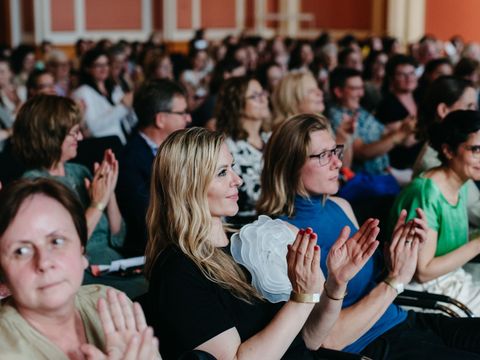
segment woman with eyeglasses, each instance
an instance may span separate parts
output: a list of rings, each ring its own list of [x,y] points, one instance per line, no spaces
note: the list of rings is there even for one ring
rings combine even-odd
[[[339,317],[322,343],[322,347],[357,353],[373,359],[424,359],[430,357],[437,359],[452,359],[459,358],[478,359],[480,355],[479,319],[454,319],[435,314],[421,314],[405,311],[393,303],[397,295],[403,291],[403,285],[409,282],[415,271],[418,251],[427,236],[426,216],[419,208],[414,219],[405,222],[407,211],[401,212],[386,250],[387,274],[382,277],[382,266],[377,256],[371,257],[357,274],[349,281]],[[338,177],[341,164],[341,149],[336,144],[327,120],[323,117],[306,114],[302,114],[291,118],[274,130],[265,150],[265,162],[262,174],[262,191],[258,204],[258,213],[277,217],[298,227],[310,226],[318,236],[317,245],[322,249],[320,262],[321,272],[328,273],[327,258],[336,252],[334,244],[338,235],[350,229],[350,235],[354,236],[367,227],[373,226],[371,231],[377,231],[379,223],[377,219],[369,219],[360,228],[348,202],[334,196],[338,189]]]
[[[51,178],[64,184],[76,194],[84,207],[88,230],[88,241],[86,245],[86,254],[91,265],[109,265],[112,261],[122,259],[121,249],[124,243],[126,229],[116,201],[115,190],[118,174],[118,162],[111,150],[107,150],[101,164],[95,164],[93,177],[87,168],[81,165],[69,162],[77,156],[78,142],[84,138],[80,129],[81,115],[80,110],[72,99],[52,95],[39,95],[27,101],[22,107],[14,124],[13,149],[28,170],[22,176],[28,178]],[[139,295],[146,290],[146,285],[142,277],[123,278],[118,276],[108,275],[93,277],[91,271],[85,271],[85,283],[100,283],[119,288],[131,296]]]
[[[226,143],[235,160],[237,170],[243,181],[239,189],[239,212],[231,222],[245,224],[254,220],[256,214],[255,210],[256,202],[260,193],[260,175],[263,164],[263,149],[268,140],[270,134],[267,130],[270,117],[268,102],[268,97],[258,81],[249,77],[235,77],[227,80],[222,87],[217,100],[216,110],[217,129],[227,135]]]
[[[72,96],[82,107],[84,125],[88,133],[93,137],[118,136],[122,143],[126,143],[126,136],[130,133],[136,119],[132,110],[133,96],[132,92],[124,93],[120,86],[115,84],[109,76],[109,59],[107,53],[98,48],[95,48],[86,52],[82,57],[80,73],[80,86],[73,92]]]
[[[474,263],[466,267],[467,271],[462,267],[473,258],[480,254],[480,236],[469,240],[469,233],[467,209],[467,180],[480,180],[480,113],[472,110],[457,110],[448,114],[442,122],[433,124],[429,130],[429,142],[433,149],[437,151],[440,165],[427,170],[414,179],[411,184],[400,193],[392,209],[391,224],[395,221],[401,209],[407,209],[410,216],[414,215],[415,208],[420,207],[425,211],[429,227],[426,244],[420,249],[414,281],[409,288],[448,295],[466,304],[476,315],[480,317],[480,279],[468,273],[479,268]]]

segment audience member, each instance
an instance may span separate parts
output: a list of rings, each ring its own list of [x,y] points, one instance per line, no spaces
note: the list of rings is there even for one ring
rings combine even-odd
[[[469,241],[466,180],[480,180],[480,113],[472,110],[457,110],[450,113],[440,122],[433,123],[429,130],[429,142],[436,151],[441,164],[422,173],[409,184],[399,195],[391,211],[391,224],[395,222],[402,209],[406,209],[410,217],[415,216],[416,209],[420,208],[425,212],[429,227],[425,244],[419,250],[414,282],[408,286],[413,289],[448,295],[465,304],[478,316],[480,315],[480,280],[476,279],[461,267],[480,253],[480,237]]]
[[[94,137],[100,137],[113,135],[118,136],[122,143],[126,144],[127,136],[134,124],[128,122],[133,118],[128,116],[132,111],[133,92],[124,93],[119,86],[115,85],[109,77],[109,62],[107,53],[96,48],[86,52],[82,58],[80,78],[80,87],[73,91],[72,97],[83,105],[83,115],[84,123],[89,133]]]
[[[247,276],[228,254],[229,241],[222,225],[222,217],[233,217],[238,210],[237,189],[242,182],[233,169],[233,159],[227,148],[224,135],[198,128],[174,132],[161,146],[155,160],[152,180],[151,199],[148,215],[149,242],[147,248],[147,269],[151,285],[148,294],[150,319],[156,332],[162,340],[161,352],[164,359],[177,359],[183,352],[195,349],[206,351],[219,359],[236,358],[240,359],[265,358],[315,359],[312,349],[319,349],[337,317],[348,280],[357,273],[375,248],[375,237],[365,232],[363,236],[347,240],[346,236],[341,236],[334,246],[339,256],[330,256],[328,262],[329,274],[322,290],[323,277],[319,264],[320,249],[314,246],[316,235],[309,229],[299,232],[294,242],[288,249],[288,276],[294,293],[288,302],[274,304],[261,299],[260,293],[247,281]],[[293,239],[296,231],[278,223],[278,231],[285,230]],[[297,294],[305,294],[303,301]],[[316,299],[306,294],[316,294]]]
[[[270,114],[267,95],[257,80],[249,77],[236,77],[226,81],[219,94],[216,107],[217,129],[227,135],[226,143],[236,162],[236,168],[243,181],[239,189],[239,211],[235,218],[230,220],[238,224],[244,224],[250,222],[255,215],[255,207],[260,191],[260,175],[263,164],[263,150],[269,136],[268,125]]]
[[[83,138],[80,126],[81,117],[79,109],[73,101],[68,98],[50,95],[37,95],[24,104],[14,125],[14,131],[12,140],[15,151],[28,170],[22,176],[28,178],[50,178],[62,183],[72,190],[84,206],[88,229],[88,241],[86,245],[86,254],[91,264],[98,265],[109,265],[112,261],[122,259],[121,249],[125,239],[125,227],[117,203],[114,191],[118,175],[118,163],[110,149],[106,151],[102,163],[95,166],[93,178],[87,167],[69,162],[77,155],[78,142]],[[89,269],[85,274],[85,281],[89,283],[101,283],[113,286],[125,291],[131,296],[140,295],[145,289],[146,284],[141,276],[123,278],[119,276],[108,275],[94,277]]]
[[[141,307],[137,304],[132,305],[125,295],[100,285],[81,286],[84,270],[88,263],[84,255],[87,238],[87,226],[81,204],[68,188],[55,181],[44,179],[17,181],[0,192],[0,272],[12,295],[4,300],[0,307],[0,343],[3,359],[61,359],[74,358],[105,359],[115,354],[125,359],[159,359],[157,339],[153,337],[153,330],[147,326]]]
[[[380,281],[376,280],[380,272],[378,258],[372,256],[362,269],[348,284],[340,315],[321,346],[357,353],[375,359],[424,359],[432,356],[442,359],[464,358],[477,359],[480,352],[478,345],[480,339],[479,318],[463,319],[449,318],[442,315],[407,312],[392,303],[414,275],[419,247],[423,245],[427,236],[426,216],[421,210],[417,210],[418,217],[405,223],[406,211],[402,212],[395,226],[393,235],[386,248],[387,276]],[[339,234],[355,233],[358,225],[350,206],[345,200],[333,196],[338,190],[338,178],[341,165],[341,147],[335,144],[326,118],[303,114],[286,121],[274,131],[265,151],[265,164],[262,174],[262,193],[258,205],[258,213],[278,217],[302,229],[308,225],[318,234],[317,244],[322,249],[320,264],[323,272],[328,273],[328,257],[337,251],[334,242]],[[378,233],[378,220],[370,219],[359,230]],[[289,149],[288,157],[283,149]]]
[[[144,254],[147,236],[146,231],[146,214],[149,202],[149,193],[152,163],[160,145],[168,135],[176,130],[185,128],[192,119],[187,111],[187,94],[182,86],[170,80],[163,79],[147,81],[136,91],[134,98],[134,108],[138,118],[138,129],[128,141],[119,160],[119,177],[116,192],[119,206],[127,226],[127,234],[124,246],[124,253],[130,256],[139,256]]]

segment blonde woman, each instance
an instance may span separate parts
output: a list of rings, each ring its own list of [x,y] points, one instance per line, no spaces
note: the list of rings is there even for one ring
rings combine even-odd
[[[277,86],[272,96],[273,114],[273,128],[278,126],[292,116],[303,113],[307,113],[321,115],[325,109],[323,93],[311,72],[292,72],[283,77],[283,78]],[[351,147],[353,140],[354,123],[352,118],[345,118],[336,131],[336,139],[337,143],[345,145],[344,158],[343,164],[347,167],[350,167],[353,154]]]
[[[150,205],[147,217],[149,237],[146,253],[147,259],[146,270],[151,282],[148,297],[150,321],[162,341],[160,350],[164,359],[177,359],[182,353],[194,349],[206,351],[219,359],[278,359],[284,356],[296,359],[314,359],[312,350],[320,347],[337,317],[348,280],[357,273],[369,257],[376,244],[376,229],[366,227],[360,237],[347,240],[346,234],[337,240],[335,254],[328,259],[329,276],[325,282],[319,266],[320,249],[315,247],[316,235],[309,229],[299,232],[287,255],[288,274],[293,290],[291,299],[285,303],[272,304],[262,299],[247,279],[247,275],[233,260],[229,253],[229,241],[220,218],[234,215],[238,210],[238,188],[242,181],[232,169],[233,159],[226,146],[224,136],[201,128],[191,128],[173,133],[161,146],[154,162]]]

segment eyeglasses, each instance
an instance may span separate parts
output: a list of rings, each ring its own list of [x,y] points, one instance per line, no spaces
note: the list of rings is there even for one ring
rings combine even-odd
[[[68,136],[72,136],[73,138],[78,139],[78,137],[82,135],[82,133],[80,129],[75,129],[77,130],[72,130],[66,135]]]
[[[334,154],[340,161],[343,157],[344,147],[344,145],[338,145],[334,148],[329,150],[326,150],[318,154],[310,155],[309,154],[309,158],[318,158],[318,159],[320,166],[324,166],[328,165],[331,161]]]
[[[178,115],[184,117],[190,116],[190,113],[187,111],[180,112],[178,111],[164,111],[163,113],[175,115]]]
[[[412,77],[416,76],[416,74],[413,70],[412,72],[397,72],[396,71],[395,76],[405,78]]]
[[[472,156],[475,158],[480,158],[480,145],[466,145],[463,147],[467,150],[472,152]]]
[[[266,91],[262,91],[260,92],[255,92],[251,94],[252,95],[246,97],[247,100],[251,100],[258,101],[267,97],[267,93]]]

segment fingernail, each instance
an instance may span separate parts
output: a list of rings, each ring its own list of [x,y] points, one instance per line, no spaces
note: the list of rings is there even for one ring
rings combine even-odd
[[[308,227],[305,232],[307,233],[305,234],[311,234],[312,233],[312,229],[309,227]]]
[[[316,239],[317,238],[317,234],[316,233],[312,233],[310,236],[311,239]]]
[[[304,229],[300,229],[299,232],[299,234],[303,236],[305,232],[305,230]]]
[[[317,245],[315,245],[314,248],[315,251],[319,251],[320,249],[321,248]]]

